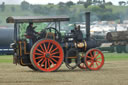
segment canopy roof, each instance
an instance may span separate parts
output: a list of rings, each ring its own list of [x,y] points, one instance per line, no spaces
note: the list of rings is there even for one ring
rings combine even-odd
[[[8,17],[6,20],[7,23],[25,23],[32,22],[36,23],[41,22],[56,22],[65,21],[69,21],[70,20],[69,17],[65,16],[55,16],[57,17],[53,16],[52,17],[42,16],[10,16],[12,17]]]

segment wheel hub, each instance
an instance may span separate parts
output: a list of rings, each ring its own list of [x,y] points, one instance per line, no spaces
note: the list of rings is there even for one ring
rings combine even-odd
[[[49,52],[48,54],[47,52],[45,55],[46,58],[49,58],[50,56]]]
[[[95,62],[98,60],[95,58],[92,60]]]

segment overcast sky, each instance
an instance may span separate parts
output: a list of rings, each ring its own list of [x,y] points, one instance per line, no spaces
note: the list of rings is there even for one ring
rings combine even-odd
[[[41,4],[54,3],[56,4],[61,1],[62,2],[64,2],[71,1],[76,2],[80,0],[25,0],[26,1],[32,4]],[[19,4],[23,1],[25,1],[23,0],[0,0],[0,3],[5,2],[7,4]],[[114,3],[112,4],[118,5],[118,2],[121,1],[128,1],[128,0],[106,0],[106,2],[110,1]],[[87,0],[83,0],[85,1]]]

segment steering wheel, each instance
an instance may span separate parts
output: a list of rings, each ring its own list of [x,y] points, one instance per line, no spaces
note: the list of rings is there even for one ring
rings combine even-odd
[[[48,28],[43,29],[45,30],[40,31],[45,33],[45,38],[49,38],[54,39],[58,41],[61,41],[62,39],[61,34],[56,28],[50,27]]]

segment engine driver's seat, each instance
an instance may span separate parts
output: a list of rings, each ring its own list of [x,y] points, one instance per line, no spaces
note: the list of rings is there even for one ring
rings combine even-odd
[[[24,36],[28,39],[29,39],[30,48],[33,44],[32,39],[33,38],[25,33]]]

